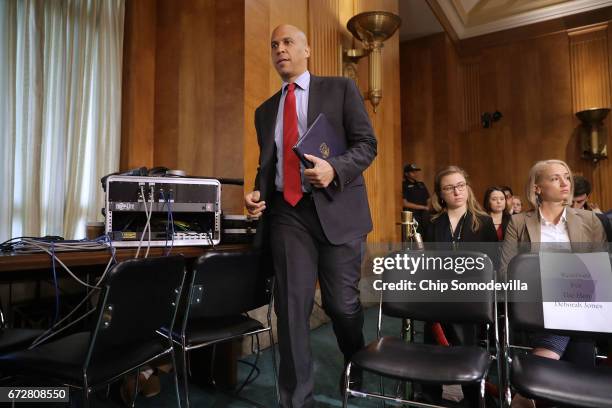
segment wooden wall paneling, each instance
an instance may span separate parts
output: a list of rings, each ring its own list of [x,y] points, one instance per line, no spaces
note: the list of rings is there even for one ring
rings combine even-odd
[[[244,128],[245,124],[244,109],[245,91],[244,87],[245,71],[245,58],[241,58],[245,53],[245,9],[243,0],[214,1],[215,11],[214,84],[214,130],[212,134],[214,160],[212,173],[217,177],[232,178],[244,178],[243,158],[244,154]],[[243,187],[223,185],[222,208],[225,213],[232,214],[242,214],[244,206]]]
[[[598,178],[598,185],[594,185],[594,193],[593,200],[601,206],[602,210],[607,210],[612,209],[612,165],[610,158],[599,163],[596,170]],[[609,67],[608,75],[610,86],[610,91],[612,94],[612,30],[609,26],[607,29],[607,35],[608,69]],[[608,134],[607,143],[608,149],[612,154],[612,137],[610,137],[612,130],[612,115],[609,114],[606,121],[606,126]]]
[[[606,159],[597,164],[596,173],[597,184],[594,183],[593,201],[601,206],[602,211],[612,209],[612,166],[611,159]],[[610,87],[610,92],[612,95],[612,30],[608,25],[607,32],[608,71],[608,75]],[[612,153],[612,137],[610,137],[612,130],[612,115],[608,114],[606,122],[606,126],[608,134],[607,142],[609,154]]]
[[[481,113],[480,104],[480,86],[479,59],[473,58],[461,63],[458,67],[458,89],[460,104],[460,120],[459,124],[461,133],[466,134],[472,131],[478,130],[481,125],[480,118]]]
[[[312,0],[309,2],[308,15],[308,25],[309,39],[311,46],[311,56],[309,62],[309,71],[315,75],[326,76],[336,76],[341,74],[340,57],[340,27],[341,25],[339,17],[340,11],[340,0]]]
[[[402,159],[403,164],[415,162],[423,169],[422,176],[431,192],[435,174],[441,167],[450,164],[450,150],[448,146],[448,108],[451,103],[446,85],[448,80],[446,66],[445,40],[443,34],[437,34],[418,40],[405,42],[401,45],[401,49],[402,117]]]
[[[120,169],[125,170],[142,166],[151,166],[153,162],[154,118],[154,99],[155,89],[154,85],[156,50],[156,7],[148,0],[134,0],[126,3],[125,18],[125,28],[123,54],[122,94],[122,131],[120,161]]]
[[[465,168],[471,177],[476,196],[480,199],[488,185],[508,184],[521,196],[528,170],[534,161],[553,157],[566,159],[566,147],[572,130],[571,100],[567,38],[564,33],[540,38],[535,41],[525,41],[484,49],[477,56],[456,60],[456,56],[448,48],[449,42],[434,41],[429,37],[402,44],[402,92],[404,161],[418,160],[417,156],[430,157],[423,166],[434,167],[423,174],[428,186],[433,188],[433,174],[446,165],[455,164]],[[486,111],[493,113],[497,108],[505,115],[489,129],[481,129],[480,114]],[[404,78],[419,78],[420,84],[415,87]],[[434,57],[446,46],[446,58]],[[426,119],[435,113],[435,126]],[[447,84],[438,78],[446,74]],[[439,86],[428,85],[429,81],[435,82]],[[446,67],[446,71],[433,65]],[[445,109],[440,100],[448,105]]]
[[[250,0],[245,3],[245,21],[244,58],[245,64],[244,89],[244,193],[252,191],[258,163],[259,150],[254,122],[255,109],[269,96],[270,44],[269,45],[270,25],[270,0]]]
[[[157,6],[157,16],[155,78],[154,86],[155,90],[154,99],[155,103],[154,134],[154,165],[159,166],[165,166],[171,168],[178,168],[178,154],[179,120],[178,108],[179,100],[179,89],[180,51],[181,35],[178,23],[180,16],[180,8],[175,4],[165,1],[158,1]]]
[[[607,47],[607,23],[583,30],[576,30],[569,33],[571,64],[573,107],[575,112],[595,107],[610,107],[610,80]]]
[[[215,27],[216,23],[214,1],[206,0],[195,0],[187,3],[181,1],[180,28],[181,33],[178,82],[179,89],[178,118],[179,132],[177,158],[178,167],[186,170],[188,174],[201,175],[213,175],[213,164],[216,159],[214,147],[216,141],[214,133],[215,125],[215,56]]]
[[[447,124],[448,156],[450,162],[457,162],[460,158],[461,154],[460,149],[462,139],[461,135],[462,111],[463,104],[460,102],[463,97],[463,92],[459,86],[461,70],[461,62],[455,45],[449,37],[444,37],[445,47],[445,58],[447,62],[446,77],[447,89],[447,109],[448,113]]]
[[[477,198],[481,200],[486,187],[496,184],[507,184],[524,199],[524,187],[529,169],[536,161],[554,158],[565,160],[576,174],[582,174],[593,183],[593,198],[604,210],[612,207],[612,170],[607,159],[595,165],[581,159],[574,132],[579,123],[574,114],[577,109],[610,103],[612,50],[610,29],[601,25],[582,30],[546,32],[539,31],[531,37],[525,33],[517,38],[497,36],[470,40],[470,55],[462,54],[458,65],[448,48],[444,59],[437,57],[446,44],[427,37],[401,44],[402,112],[403,119],[402,138],[404,163],[424,157],[423,166],[436,168],[424,172],[425,180],[431,188],[435,170],[452,163],[462,166],[470,173]],[[481,129],[480,113],[502,111],[503,118],[490,129]],[[571,28],[580,27],[577,20],[572,20]],[[446,101],[449,106],[441,109],[440,100]],[[446,72],[446,84],[438,78]],[[434,67],[434,61],[442,64],[444,68]],[[609,130],[612,121],[610,116],[606,122]],[[454,110],[452,103],[462,105]],[[457,72],[453,80],[453,64]],[[420,83],[413,83],[416,77]]]
[[[480,129],[472,144],[477,148],[472,152],[471,171],[479,196],[488,186],[497,184],[508,185],[521,195],[529,169],[535,161],[550,158],[566,159],[566,148],[571,132],[570,98],[567,44],[563,34],[539,38],[533,41],[523,41],[483,50],[480,61],[481,111],[493,112],[497,108],[505,116],[490,129]]]

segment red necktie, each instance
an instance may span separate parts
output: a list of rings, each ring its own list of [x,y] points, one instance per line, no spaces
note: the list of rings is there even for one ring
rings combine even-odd
[[[302,197],[302,189],[300,171],[300,164],[297,156],[292,150],[298,139],[298,128],[295,93],[294,94],[295,84],[292,83],[287,86],[287,92],[284,104],[283,119],[283,175],[284,179],[283,194],[284,198],[291,206],[295,206]]]

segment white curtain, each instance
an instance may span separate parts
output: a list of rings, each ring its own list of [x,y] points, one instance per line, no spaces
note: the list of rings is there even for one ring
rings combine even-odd
[[[100,210],[104,203],[100,182],[102,176],[117,170],[119,166],[124,0],[0,0],[0,241],[19,236],[60,235],[69,238],[84,238],[86,221],[102,220]]]

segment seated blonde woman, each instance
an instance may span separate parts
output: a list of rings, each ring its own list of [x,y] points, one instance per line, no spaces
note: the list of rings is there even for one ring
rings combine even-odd
[[[567,164],[559,160],[546,160],[535,163],[529,173],[529,178],[526,190],[528,201],[532,205],[532,210],[513,215],[506,232],[502,256],[502,270],[504,270],[515,252],[518,243],[552,243],[556,244],[571,243],[606,243],[606,237],[600,221],[592,212],[571,208],[573,195],[572,174]],[[558,359],[562,358],[572,340],[568,337],[555,335],[544,335],[538,337],[533,345],[533,354],[552,359]],[[535,407],[534,402],[517,394],[512,402],[512,408],[525,407]]]

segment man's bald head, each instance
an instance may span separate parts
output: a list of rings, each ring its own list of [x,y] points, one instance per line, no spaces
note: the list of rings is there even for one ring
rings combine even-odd
[[[310,50],[305,33],[295,26],[287,24],[278,25],[272,32],[271,37],[271,57],[273,65],[281,77],[286,82],[294,82],[301,74],[307,70],[307,62],[310,55]]]
[[[308,47],[308,42],[306,34],[301,30],[297,27],[289,24],[282,24],[274,28],[271,35],[271,38],[274,38],[275,34],[278,31],[285,33],[290,33],[298,40],[302,41]]]

